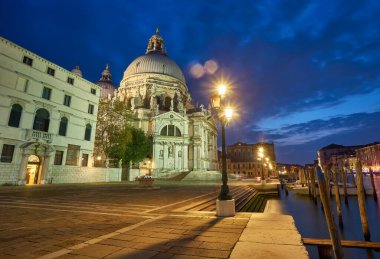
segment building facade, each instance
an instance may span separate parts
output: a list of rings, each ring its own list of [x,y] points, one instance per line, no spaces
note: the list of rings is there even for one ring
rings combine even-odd
[[[149,163],[151,172],[157,177],[164,173],[172,172],[212,170],[218,170],[217,151],[217,125],[209,109],[205,109],[203,105],[197,107],[192,104],[192,99],[187,87],[184,75],[178,65],[168,57],[163,39],[157,30],[155,35],[150,38],[145,54],[135,59],[126,69],[115,97],[122,101],[126,102],[133,113],[136,121],[134,126],[140,128],[153,139],[153,153]]]
[[[363,147],[363,145],[353,146],[346,146],[334,144],[330,144],[330,145],[324,147],[318,150],[318,157],[319,165],[324,169],[331,165],[336,165],[342,167],[342,166],[347,167],[347,163],[349,163],[353,161],[356,156],[356,150]]]
[[[100,87],[82,78],[78,71],[71,72],[3,38],[0,38],[0,147],[1,154],[0,161],[0,182],[4,183],[31,184],[42,184],[48,182],[86,182],[90,176],[85,174],[84,167],[91,175],[91,167],[93,163],[93,150],[95,133],[97,110],[100,92]]]
[[[374,172],[380,172],[380,144],[379,142],[375,142],[367,145],[364,147],[360,148],[356,150],[357,159],[361,161],[363,169],[368,172],[370,169]]]
[[[253,144],[249,144],[241,142],[236,143],[226,147],[227,159],[227,172],[229,173],[246,176],[247,177],[261,177],[263,173],[266,178],[269,176],[274,176],[276,172],[275,170],[276,166],[276,160],[274,144],[272,143],[261,142]],[[262,154],[260,157],[260,153]]]

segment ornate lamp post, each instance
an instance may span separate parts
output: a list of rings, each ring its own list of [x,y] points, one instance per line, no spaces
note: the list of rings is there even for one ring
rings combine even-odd
[[[229,123],[231,119],[233,114],[233,110],[229,107],[225,107],[223,101],[226,91],[226,85],[220,85],[217,87],[218,93],[211,96],[211,104],[216,113],[218,118],[221,123],[222,137],[222,183],[221,190],[219,196],[217,200],[217,216],[235,216],[235,202],[229,192],[229,188],[227,183],[228,179],[227,175],[226,156],[225,132],[225,128]]]

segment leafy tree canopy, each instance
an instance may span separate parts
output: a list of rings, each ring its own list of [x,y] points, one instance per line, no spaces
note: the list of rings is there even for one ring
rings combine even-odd
[[[116,100],[114,101],[102,101],[99,103],[98,116],[95,141],[95,151],[96,155],[103,154],[106,158],[118,160],[122,159],[124,165],[128,165],[130,160],[135,163],[141,161],[149,154],[150,148],[150,143],[148,138],[142,130],[134,127],[133,126],[134,119],[130,111],[127,107],[125,103]]]

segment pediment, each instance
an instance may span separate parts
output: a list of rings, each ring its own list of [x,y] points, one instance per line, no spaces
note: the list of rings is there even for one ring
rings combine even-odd
[[[179,113],[173,111],[169,111],[162,114],[158,115],[153,118],[156,120],[176,120],[187,121],[188,119],[184,116],[183,116]]]

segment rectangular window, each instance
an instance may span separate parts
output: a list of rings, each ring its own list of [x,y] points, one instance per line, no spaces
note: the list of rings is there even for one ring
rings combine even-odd
[[[47,87],[44,87],[43,89],[42,98],[47,99],[45,100],[50,100],[51,94],[51,89]]]
[[[91,93],[94,95],[96,95],[96,89],[92,88],[91,89]]]
[[[33,62],[33,59],[30,58],[26,56],[24,56],[23,59],[23,63],[28,65],[31,66],[32,66]]]
[[[72,85],[74,84],[74,79],[70,77],[67,78],[67,83],[68,83]]]
[[[87,154],[82,154],[82,167],[87,167],[88,165],[88,159],[89,155]]]
[[[89,104],[88,108],[88,112],[89,114],[93,114],[94,112],[94,105],[90,104]]]
[[[49,67],[47,69],[47,73],[52,76],[56,75],[55,74],[55,70]]]
[[[66,165],[78,165],[78,161],[80,149],[80,146],[76,145],[73,145],[69,144],[67,149],[66,160]]]
[[[14,150],[15,146],[13,145],[4,144],[2,150],[0,162],[9,163],[11,163],[13,158]]]
[[[67,95],[65,95],[64,98],[64,103],[62,103],[66,106],[70,107],[71,103],[71,96]]]
[[[55,154],[54,165],[62,165],[63,155],[63,151],[56,151]]]

